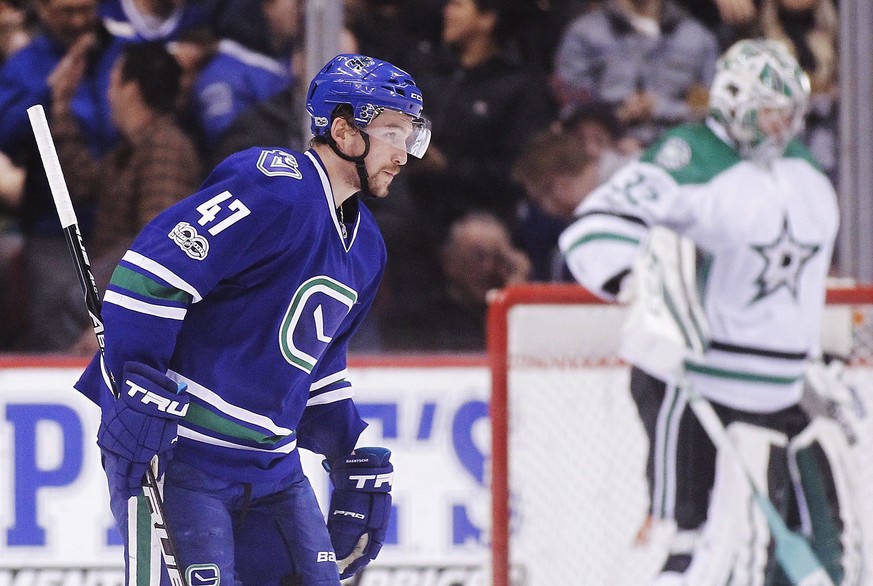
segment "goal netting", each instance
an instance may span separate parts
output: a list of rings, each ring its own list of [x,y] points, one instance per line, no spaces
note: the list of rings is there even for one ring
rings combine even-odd
[[[577,584],[636,586],[649,583],[666,554],[656,535],[645,545],[638,545],[634,539],[646,517],[648,501],[645,479],[647,440],[628,389],[629,368],[616,357],[625,310],[619,305],[602,303],[581,288],[573,285],[527,285],[501,290],[489,308],[488,341],[492,378],[492,569],[494,586],[547,586]],[[870,407],[873,400],[873,289],[831,289],[824,324],[825,343],[849,354],[846,378]],[[858,472],[860,481],[873,489],[873,430],[862,434],[853,449],[865,464]],[[873,498],[864,499],[861,524],[867,536],[873,535]],[[863,544],[868,580],[873,581],[869,566],[873,561],[873,542]],[[873,429],[873,414],[863,421]]]

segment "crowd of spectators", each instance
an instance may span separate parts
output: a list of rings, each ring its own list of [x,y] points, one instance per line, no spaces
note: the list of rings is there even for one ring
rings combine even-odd
[[[482,351],[487,290],[516,282],[570,280],[556,247],[557,236],[587,193],[644,148],[666,127],[706,117],[708,88],[719,53],[738,38],[767,37],[785,41],[811,75],[814,96],[804,139],[833,178],[837,168],[837,0],[345,0],[342,52],[357,51],[390,61],[410,72],[424,91],[425,112],[433,124],[433,140],[424,160],[410,160],[388,199],[369,202],[385,236],[390,260],[378,301],[353,346],[360,352]],[[27,120],[26,107],[41,102],[48,111],[87,245],[93,249],[101,283],[132,235],[165,206],[190,193],[216,163],[231,153],[254,145],[305,149],[302,71],[304,0],[0,0],[0,352],[88,352],[82,333],[89,325]]]

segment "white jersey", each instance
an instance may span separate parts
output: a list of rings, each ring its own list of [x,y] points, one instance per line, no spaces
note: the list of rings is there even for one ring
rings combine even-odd
[[[575,277],[582,285],[604,298],[615,298],[617,278],[631,267],[639,245],[650,226],[663,225],[693,240],[709,259],[700,269],[701,299],[709,324],[712,343],[702,359],[692,359],[686,364],[690,380],[701,394],[721,404],[748,411],[769,412],[793,405],[800,399],[805,359],[818,353],[827,276],[839,221],[835,189],[798,142],[789,146],[784,156],[764,167],[740,158],[731,146],[716,134],[718,127],[692,123],[669,131],[636,161],[624,167],[583,201],[577,210],[577,220],[561,235],[560,246]],[[651,372],[667,380],[671,373]]]

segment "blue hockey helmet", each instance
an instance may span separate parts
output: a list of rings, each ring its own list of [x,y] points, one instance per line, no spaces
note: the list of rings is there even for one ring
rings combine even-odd
[[[393,110],[410,116],[414,131],[402,141],[408,153],[421,159],[430,141],[430,122],[421,115],[423,106],[421,91],[408,73],[385,61],[363,55],[341,54],[330,60],[312,79],[307,96],[306,107],[311,117],[311,131],[316,137],[329,133],[334,110],[338,105],[346,104],[352,107],[355,125],[364,130],[379,113],[386,109]]]

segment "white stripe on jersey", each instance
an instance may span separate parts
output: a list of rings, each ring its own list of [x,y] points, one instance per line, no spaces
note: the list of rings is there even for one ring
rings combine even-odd
[[[167,282],[171,285],[191,295],[194,304],[202,300],[202,295],[191,285],[171,271],[162,265],[132,250],[128,250],[124,255],[122,260],[134,265],[142,268]]]
[[[346,368],[342,370],[327,376],[311,384],[309,389],[310,393],[318,390],[331,384],[348,378],[348,372]]]
[[[318,395],[309,399],[306,404],[307,407],[315,405],[320,405],[327,404],[354,397],[354,392],[352,386],[347,387],[344,387]]]
[[[171,307],[163,306],[152,304],[109,290],[104,297],[104,301],[140,313],[151,315],[158,317],[182,321],[185,317],[187,313],[187,308]]]
[[[271,453],[282,453],[287,454],[292,452],[296,449],[297,443],[296,439],[288,443],[272,449],[260,448],[243,445],[219,439],[199,433],[184,426],[184,422],[180,422],[178,426],[178,436],[199,442],[217,446],[240,450]]]
[[[166,376],[178,383],[184,383],[188,385],[187,392],[203,401],[219,412],[225,414],[234,419],[239,420],[269,431],[273,436],[286,436],[292,434],[293,430],[278,425],[266,416],[250,411],[227,402],[211,390],[188,378],[169,369]]]

